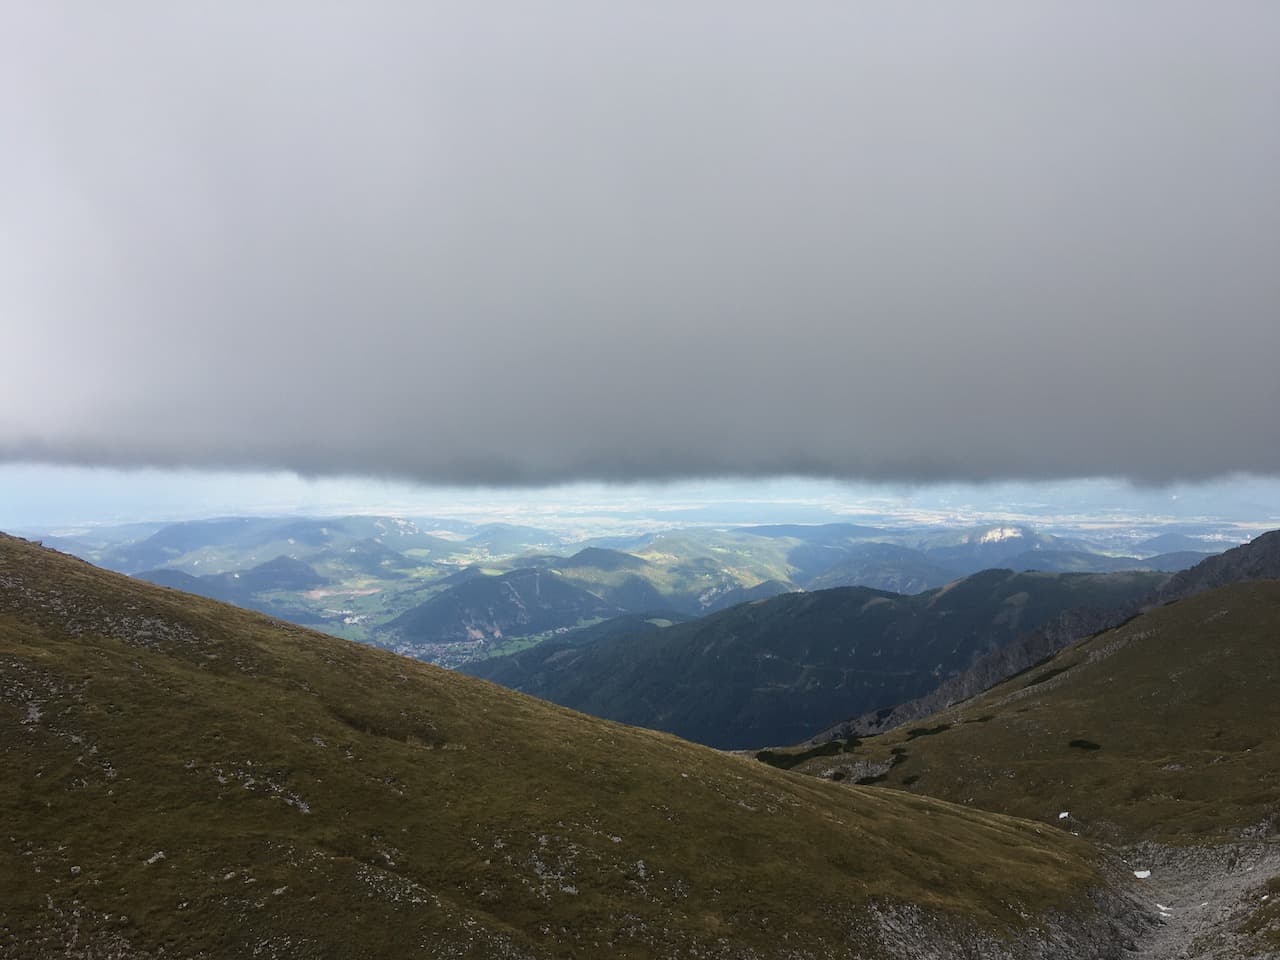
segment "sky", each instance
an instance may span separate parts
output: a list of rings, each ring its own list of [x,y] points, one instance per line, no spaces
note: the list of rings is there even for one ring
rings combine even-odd
[[[1236,474],[1280,475],[1280,6],[1270,0],[932,3],[592,2],[175,4],[132,0],[117,4],[6,3],[0,14],[0,462],[167,470],[474,487],[795,476],[865,483],[932,484],[1109,477],[1157,487]]]

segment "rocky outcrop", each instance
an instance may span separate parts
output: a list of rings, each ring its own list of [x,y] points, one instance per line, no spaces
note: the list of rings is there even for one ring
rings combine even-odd
[[[1054,913],[1040,917],[1036,928],[1015,940],[985,932],[975,927],[943,922],[916,906],[888,905],[872,912],[878,942],[875,957],[910,957],[914,960],[951,960],[968,957],[977,960],[1131,960],[1161,922],[1155,910],[1130,892],[1120,893],[1116,890],[1125,886],[1117,871],[1116,887],[1091,891],[1090,898],[1092,909],[1086,912]]]

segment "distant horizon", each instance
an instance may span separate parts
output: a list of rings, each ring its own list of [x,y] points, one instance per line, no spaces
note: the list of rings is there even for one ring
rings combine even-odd
[[[231,516],[324,516],[370,514],[524,524],[584,537],[705,525],[847,522],[868,524],[966,526],[995,522],[1022,523],[1049,530],[1207,524],[1239,529],[1241,539],[1280,525],[1280,479],[1239,475],[1209,483],[1143,487],[1108,478],[1069,481],[977,484],[869,484],[792,477],[621,484],[569,484],[546,487],[440,487],[354,477],[309,479],[285,472],[264,473],[59,467],[34,464],[0,464],[0,530],[50,535],[119,524],[177,522]]]

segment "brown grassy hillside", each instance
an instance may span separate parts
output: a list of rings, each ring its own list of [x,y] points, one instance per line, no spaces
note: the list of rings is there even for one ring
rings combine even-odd
[[[896,792],[847,789],[647,732],[583,716],[470,678],[208,601],[121,577],[25,542],[0,536],[0,956],[535,957],[601,956],[912,957],[926,944],[991,941],[1013,956],[1029,956],[1033,941],[1055,942],[1056,956],[1082,955],[1110,934],[1094,904],[1111,901],[1086,842],[1028,823]]]

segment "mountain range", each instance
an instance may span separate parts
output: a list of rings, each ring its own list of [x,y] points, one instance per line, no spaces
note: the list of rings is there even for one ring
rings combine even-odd
[[[350,515],[326,518],[246,517],[91,529],[48,539],[51,544],[113,569],[449,666],[514,652],[617,613],[676,611],[686,616],[703,616],[742,603],[798,591],[859,585],[908,595],[934,589],[987,567],[1054,572],[1174,571],[1196,563],[1203,555],[1195,550],[1169,553],[1164,547],[1214,549],[1214,541],[1175,532],[1133,545],[1131,556],[1117,552],[1115,542],[1048,534],[1014,523],[963,528],[894,527],[847,523],[760,525],[734,528],[686,527],[645,534],[576,539],[537,528],[506,523],[476,524],[455,520]],[[545,604],[510,586],[510,576],[537,569],[557,579],[550,582],[590,594]],[[293,561],[315,572],[295,583],[261,576],[260,567]],[[449,600],[436,599],[470,581],[478,582]]]
[[[990,570],[958,580],[945,587],[910,596],[857,587],[788,594],[747,604],[662,630],[611,636],[590,644],[555,638],[514,654],[466,663],[464,670],[533,695],[608,718],[662,730],[725,749],[794,743],[845,715],[892,706],[917,697],[969,668],[975,660],[1071,609],[1123,607],[1152,592],[1166,579],[1161,573],[1049,574]]]

